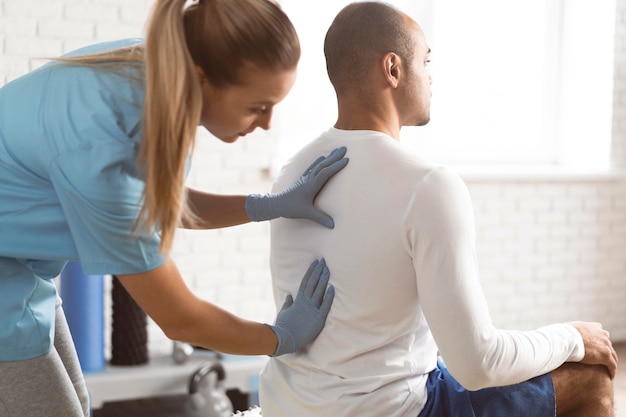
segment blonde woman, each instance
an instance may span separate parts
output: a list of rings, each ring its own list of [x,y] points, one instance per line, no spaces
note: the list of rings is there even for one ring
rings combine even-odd
[[[48,64],[2,87],[0,96],[0,416],[89,416],[87,392],[53,281],[69,259],[79,260],[88,274],[114,274],[144,310],[170,338],[229,353],[279,355],[297,351],[314,339],[323,327],[334,293],[328,285],[329,273],[323,260],[313,262],[303,274],[301,290],[294,299],[289,295],[273,326],[244,320],[196,297],[186,286],[174,262],[168,256],[177,226],[192,228],[218,228],[279,217],[308,218],[332,229],[332,218],[314,208],[313,200],[326,181],[347,164],[342,148],[316,160],[290,189],[278,195],[218,196],[183,187],[197,126],[202,125],[222,141],[230,143],[258,128],[269,129],[273,106],[282,100],[293,85],[300,53],[298,38],[289,18],[269,0],[202,0],[186,4],[186,0],[157,0],[148,25],[146,37],[93,45]]]

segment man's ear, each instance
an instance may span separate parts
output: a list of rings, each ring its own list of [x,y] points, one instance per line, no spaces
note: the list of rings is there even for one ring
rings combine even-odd
[[[389,85],[393,88],[397,88],[402,74],[402,60],[396,53],[390,52],[384,56],[382,63],[384,74],[385,79]]]

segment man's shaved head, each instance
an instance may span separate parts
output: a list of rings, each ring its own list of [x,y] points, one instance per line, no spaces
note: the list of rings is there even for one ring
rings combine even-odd
[[[409,26],[410,19],[402,12],[390,5],[380,2],[357,2],[347,6],[338,14],[328,30],[325,40],[324,49],[329,77],[338,95],[355,86],[363,86],[368,72],[375,61],[389,52],[394,52],[406,62],[412,62],[415,52],[415,39]]]

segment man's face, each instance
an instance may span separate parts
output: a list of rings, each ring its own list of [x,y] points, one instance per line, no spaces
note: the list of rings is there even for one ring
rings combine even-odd
[[[413,62],[406,63],[406,76],[403,88],[401,108],[403,109],[403,115],[402,126],[421,126],[427,124],[430,119],[431,87],[432,79],[428,70],[428,66],[430,57],[430,49],[427,44],[424,34],[416,22],[407,17],[409,26],[413,31],[415,43],[415,50]]]

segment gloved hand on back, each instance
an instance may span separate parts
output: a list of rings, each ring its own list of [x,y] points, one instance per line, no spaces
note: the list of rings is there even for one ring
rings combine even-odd
[[[330,274],[324,259],[313,261],[302,280],[295,301],[291,295],[287,295],[284,303],[277,316],[275,324],[269,327],[276,333],[278,340],[278,346],[275,353],[270,356],[277,356],[288,353],[293,353],[299,351],[315,339],[323,328],[334,297],[334,287],[328,285]]]
[[[334,150],[326,157],[320,157],[313,163],[291,187],[279,193],[262,195],[258,194],[249,195],[246,200],[245,209],[248,216],[252,221],[262,221],[282,217],[294,219],[299,218],[304,218],[312,220],[330,229],[334,228],[334,222],[330,216],[315,208],[313,203],[318,193],[328,180],[347,165],[348,159],[344,157],[346,150],[345,146]]]

